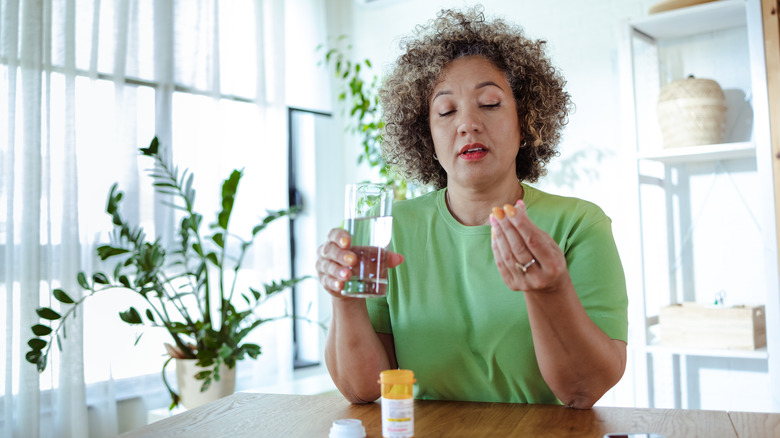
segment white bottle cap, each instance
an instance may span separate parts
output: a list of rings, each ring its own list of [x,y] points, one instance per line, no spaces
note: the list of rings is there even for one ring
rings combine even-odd
[[[340,419],[333,422],[330,431],[329,438],[365,438],[366,434],[365,430],[360,419]]]

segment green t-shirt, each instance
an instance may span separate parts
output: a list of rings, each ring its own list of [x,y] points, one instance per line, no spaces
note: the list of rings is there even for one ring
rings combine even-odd
[[[399,367],[412,370],[417,380],[415,391],[417,398],[501,402],[560,403],[544,381],[536,360],[524,294],[511,290],[504,284],[495,264],[491,246],[490,226],[464,226],[451,216],[445,202],[446,188],[414,199],[395,203],[393,214],[393,233],[390,249],[405,256],[405,262],[389,271],[388,293],[385,297],[367,299],[367,307],[376,332],[393,334]],[[611,229],[611,221],[598,206],[583,200],[552,195],[523,184],[524,199],[530,219],[554,238],[564,252],[575,289],[589,317],[611,338],[627,341],[627,299],[625,278]]]

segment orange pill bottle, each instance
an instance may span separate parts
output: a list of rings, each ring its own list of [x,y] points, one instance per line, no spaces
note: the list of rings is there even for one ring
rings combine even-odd
[[[414,374],[411,370],[395,369],[380,372],[382,425],[382,438],[414,438],[414,399],[413,394]]]

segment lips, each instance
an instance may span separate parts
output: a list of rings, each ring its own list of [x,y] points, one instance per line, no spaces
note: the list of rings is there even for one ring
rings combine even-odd
[[[477,160],[482,158],[488,154],[488,150],[483,144],[479,143],[474,143],[466,145],[461,149],[460,153],[460,157],[467,160]]]
[[[476,153],[476,152],[483,151],[487,152],[487,149],[483,144],[479,143],[471,143],[473,144],[468,144],[463,147],[460,152],[461,155],[465,154]]]

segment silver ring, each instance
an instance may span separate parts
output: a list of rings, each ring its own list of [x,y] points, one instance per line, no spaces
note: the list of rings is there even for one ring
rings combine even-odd
[[[536,263],[536,259],[532,258],[529,262],[523,265],[522,265],[518,263],[515,264],[517,269],[521,271],[525,274],[530,266],[531,266]]]

